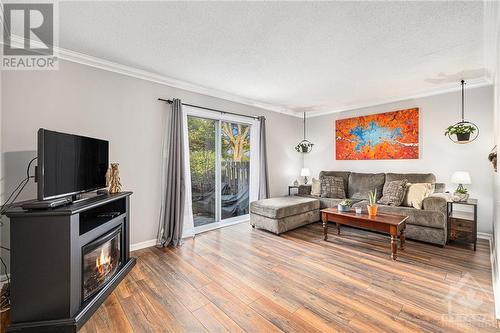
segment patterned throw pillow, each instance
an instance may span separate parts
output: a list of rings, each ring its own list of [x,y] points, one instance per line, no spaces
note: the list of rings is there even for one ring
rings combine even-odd
[[[395,206],[399,206],[402,204],[405,197],[406,191],[407,180],[405,179],[403,180],[391,181],[386,184],[383,189],[383,194],[382,198],[377,202],[385,205]]]
[[[340,177],[330,176],[324,176],[320,179],[321,191],[321,197],[342,199],[345,198],[344,180]]]

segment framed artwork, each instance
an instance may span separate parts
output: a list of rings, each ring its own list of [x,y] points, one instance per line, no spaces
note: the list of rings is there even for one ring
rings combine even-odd
[[[396,159],[419,159],[419,109],[415,108],[402,110],[337,120],[335,125],[336,155],[336,160],[373,160]]]

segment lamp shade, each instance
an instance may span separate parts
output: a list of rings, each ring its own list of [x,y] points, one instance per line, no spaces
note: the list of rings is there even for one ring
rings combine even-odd
[[[469,172],[463,171],[457,171],[455,172],[454,172],[451,178],[451,182],[455,184],[471,184],[471,178]]]
[[[303,177],[309,177],[310,175],[310,169],[308,168],[302,168],[301,170],[301,174],[299,174]]]

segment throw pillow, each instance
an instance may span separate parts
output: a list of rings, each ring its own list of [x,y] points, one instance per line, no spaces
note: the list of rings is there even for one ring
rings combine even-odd
[[[321,193],[321,197],[342,199],[345,198],[344,180],[340,177],[330,176],[324,176],[320,179]]]
[[[422,201],[432,193],[432,183],[412,183],[414,184],[407,183],[407,189],[405,197],[403,201],[403,205],[409,207],[413,207],[418,209],[422,209]]]
[[[322,195],[321,194],[321,181],[314,178],[312,180],[312,184],[311,195],[318,196]]]
[[[402,180],[391,181],[386,184],[383,189],[383,194],[382,198],[378,202],[378,203],[386,205],[396,206],[400,206],[404,199],[406,193],[406,189],[407,181],[406,179]]]

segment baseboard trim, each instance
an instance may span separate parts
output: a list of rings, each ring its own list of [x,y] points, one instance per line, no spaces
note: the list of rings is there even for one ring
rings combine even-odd
[[[156,246],[157,242],[157,239],[152,239],[146,241],[135,243],[130,245],[130,251],[134,251],[150,247]],[[182,239],[191,238],[192,238],[195,236],[193,232],[193,234],[187,233],[189,234],[183,235]]]
[[[490,250],[491,248],[491,244],[493,237],[493,235],[489,233],[477,232],[477,238],[480,239],[485,239],[490,241]]]
[[[146,241],[135,243],[130,245],[130,251],[134,251],[150,247],[155,246],[157,241],[156,239],[152,239]]]

